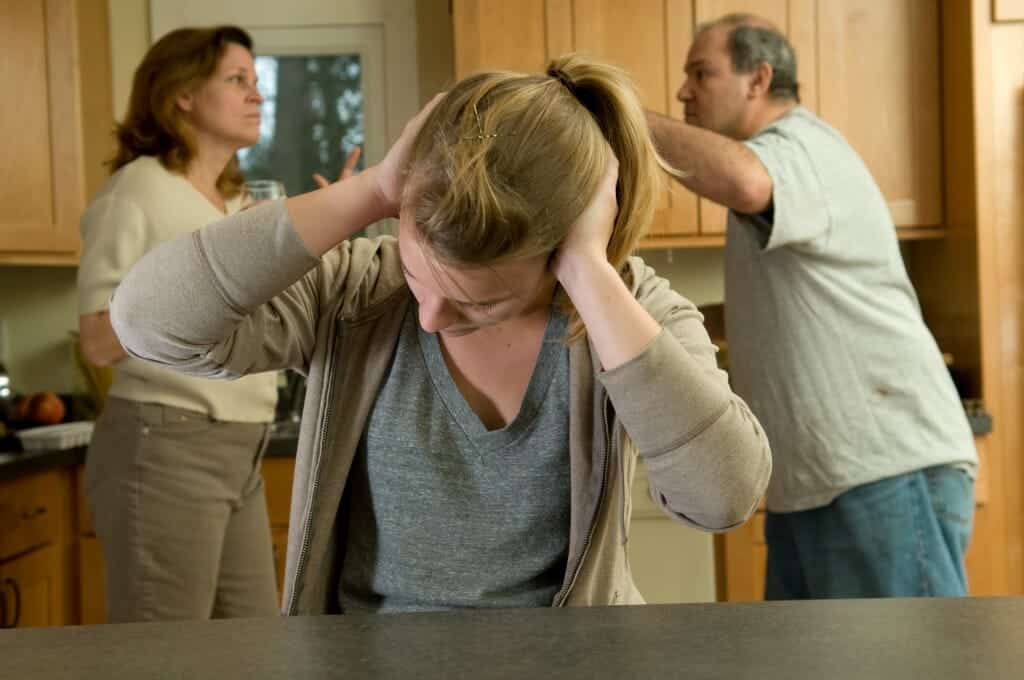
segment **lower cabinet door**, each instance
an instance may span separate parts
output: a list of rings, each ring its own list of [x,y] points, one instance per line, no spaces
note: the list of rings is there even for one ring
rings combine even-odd
[[[79,599],[80,623],[88,625],[106,623],[105,597],[105,568],[100,544],[98,539],[94,536],[79,536]]]
[[[273,553],[279,605],[283,589],[283,579],[284,575],[287,550],[288,536],[288,528],[274,528],[271,530],[272,538]]]
[[[49,545],[31,551],[18,557],[0,563],[0,612],[3,616],[2,627],[26,628],[64,625],[69,622],[65,620],[64,592],[60,554],[56,545]]]

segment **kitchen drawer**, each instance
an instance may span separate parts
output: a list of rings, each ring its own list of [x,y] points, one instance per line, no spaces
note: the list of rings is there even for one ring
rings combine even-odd
[[[65,501],[63,481],[59,471],[49,471],[0,482],[0,561],[22,554],[29,550],[55,541],[60,537],[62,528],[61,521],[65,511]]]

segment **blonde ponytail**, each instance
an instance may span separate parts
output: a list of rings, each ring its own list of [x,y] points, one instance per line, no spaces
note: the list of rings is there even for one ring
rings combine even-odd
[[[547,73],[567,87],[572,95],[590,112],[619,162],[617,192],[619,211],[608,250],[609,261],[617,268],[621,268],[650,224],[662,183],[658,167],[666,166],[657,153],[652,143],[643,109],[629,76],[619,68],[576,54],[567,54],[548,63]]]

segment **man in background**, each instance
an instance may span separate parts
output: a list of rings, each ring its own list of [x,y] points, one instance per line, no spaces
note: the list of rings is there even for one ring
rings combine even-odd
[[[882,194],[860,157],[835,130],[800,105],[795,54],[785,37],[765,20],[749,15],[729,15],[699,28],[685,65],[686,78],[677,96],[685,107],[685,123],[650,112],[649,121],[659,151],[685,175],[680,181],[694,192],[729,208],[725,260],[726,319],[732,384],[765,426],[776,461],[767,497],[767,599],[964,595],[967,591],[964,557],[972,526],[977,457],[967,419],[935,341],[926,327],[900,254],[895,229]]]

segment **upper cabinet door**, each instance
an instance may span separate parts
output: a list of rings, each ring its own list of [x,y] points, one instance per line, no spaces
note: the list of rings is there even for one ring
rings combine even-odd
[[[455,68],[455,78],[461,79],[477,71],[487,69],[504,69],[525,72],[536,72],[543,69],[551,55],[571,50],[571,26],[568,21],[571,11],[568,0],[517,0],[513,3],[490,0],[453,0],[452,8]]]
[[[673,98],[681,82],[683,62],[693,27],[692,0],[642,0],[626,3],[609,0],[526,0],[510,3],[481,0],[454,0],[452,8],[455,49],[455,76],[460,79],[480,69],[499,68],[536,73],[552,58],[571,51],[583,52],[621,66],[628,71],[639,89],[644,107],[681,119],[681,107]],[[655,236],[690,235],[697,233],[696,199],[690,192],[666,178],[666,191],[658,205],[650,233]]]
[[[572,25],[576,51],[592,55],[621,67],[629,73],[638,89],[644,108],[678,119],[682,118],[681,106],[674,96],[682,82],[682,73],[686,51],[691,38],[693,21],[690,0],[638,0],[626,3],[616,0],[575,0],[573,4]],[[666,176],[664,185],[666,189],[658,203],[649,234],[654,237],[697,233],[696,196]]]
[[[796,52],[801,104],[811,110],[817,110],[818,98],[818,61],[815,19],[816,0],[695,0],[695,10],[697,26],[731,13],[748,13],[764,17],[785,33]],[[702,198],[699,202],[700,233],[705,235],[724,234],[726,225],[726,210],[723,206]],[[834,0],[826,0],[824,4],[829,5]]]
[[[819,3],[818,34],[820,57],[819,108],[823,118],[839,130],[865,161],[881,189],[897,226],[933,226],[942,224],[941,112],[939,25],[938,4],[932,0],[829,0]]]
[[[76,64],[77,42],[75,8],[71,0],[47,0],[43,2],[4,2],[0,11],[0,89],[15,100],[0,108],[0,136],[4,141],[4,152],[0,161],[0,254],[8,253],[43,256],[55,253],[73,254],[78,249],[78,219],[84,203],[84,187],[80,125],[79,79]]]

